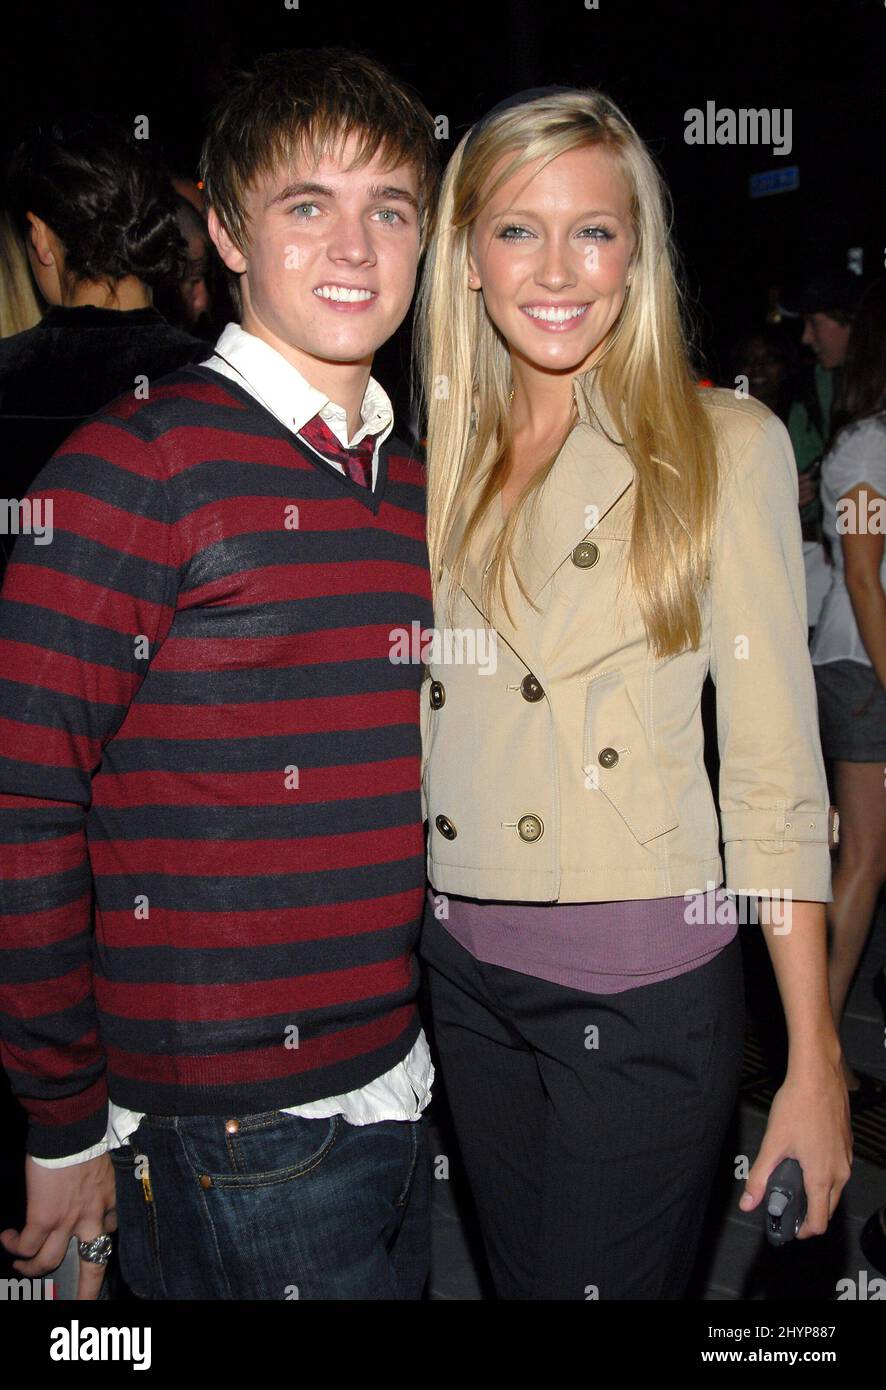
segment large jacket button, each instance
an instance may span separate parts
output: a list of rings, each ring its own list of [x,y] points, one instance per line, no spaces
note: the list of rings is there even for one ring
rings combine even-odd
[[[520,690],[524,699],[529,702],[536,702],[544,698],[545,692],[539,681],[533,674],[529,673],[523,679],[520,686]]]
[[[521,839],[527,842],[539,840],[545,830],[541,818],[534,814],[528,814],[521,817],[517,824],[518,833]]]
[[[445,815],[437,815],[435,819],[435,824],[442,835],[449,840],[456,838],[457,832],[455,827],[451,821]]]
[[[601,766],[608,769],[616,766],[619,760],[619,754],[613,747],[605,747],[598,753],[598,760]]]
[[[571,558],[574,565],[581,568],[589,568],[596,564],[599,558],[599,547],[592,541],[586,541],[578,544],[572,551]]]
[[[440,709],[445,702],[445,689],[443,683],[438,680],[432,680],[430,687],[430,704],[433,709]]]

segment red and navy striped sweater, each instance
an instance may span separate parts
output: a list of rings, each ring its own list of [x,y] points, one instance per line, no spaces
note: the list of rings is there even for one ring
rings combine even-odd
[[[392,436],[381,447],[376,490],[370,493],[313,455],[246,391],[205,367],[186,367],[152,385],[148,402],[122,397],[75,432],[44,467],[29,495],[53,500],[53,541],[18,538],[0,601],[0,1048],[11,1085],[30,1115],[28,1152],[40,1158],[77,1153],[105,1136],[107,1097],[133,1110],[172,1115],[282,1109],[362,1086],[402,1060],[418,1036],[416,942],[425,884],[420,783],[419,664],[391,661],[392,629],[432,625],[421,464]]]

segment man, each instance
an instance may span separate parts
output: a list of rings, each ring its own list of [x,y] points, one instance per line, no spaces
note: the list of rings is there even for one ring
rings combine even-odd
[[[859,277],[848,271],[823,271],[808,283],[794,302],[782,309],[790,317],[803,316],[804,328],[801,340],[815,355],[815,365],[804,381],[802,394],[791,406],[787,422],[799,473],[799,499],[806,573],[809,627],[814,629],[826,593],[830,585],[830,566],[823,549],[821,535],[821,507],[819,497],[820,464],[827,447],[835,389],[845,357],[853,316],[864,287]]]
[[[148,400],[123,398],[77,432],[41,474],[34,492],[55,499],[55,541],[42,551],[19,539],[0,605],[10,751],[0,766],[0,807],[10,866],[4,890],[3,1062],[29,1114],[27,1227],[2,1234],[21,1274],[41,1275],[58,1263],[73,1232],[81,1243],[81,1296],[97,1296],[118,1207],[122,1273],[135,1293],[154,1298],[420,1298],[428,1269],[428,1175],[421,1120],[433,1073],[416,1009],[416,942],[424,890],[419,714],[420,667],[390,660],[396,630],[432,624],[421,465],[393,435],[389,399],[369,374],[374,353],[406,317],[439,177],[432,118],[414,95],[372,61],[337,49],[268,55],[236,82],[212,120],[201,158],[213,240],[239,285],[243,325],[228,325],[207,365],[188,367],[151,385]],[[69,452],[78,455],[78,492],[59,493]]]

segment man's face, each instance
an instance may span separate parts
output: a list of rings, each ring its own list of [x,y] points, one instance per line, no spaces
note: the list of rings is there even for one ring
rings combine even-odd
[[[391,337],[406,316],[414,290],[419,254],[418,180],[413,165],[385,168],[382,150],[363,168],[347,169],[357,150],[357,137],[352,134],[342,148],[316,165],[297,163],[253,184],[247,198],[248,242],[242,251],[233,246],[211,209],[209,230],[228,268],[241,274],[242,326],[269,342],[310,377],[311,363],[369,365],[376,350]]]
[[[832,369],[841,366],[845,359],[851,325],[841,324],[824,312],[817,312],[804,316],[804,330],[801,341],[811,348],[823,368]]]

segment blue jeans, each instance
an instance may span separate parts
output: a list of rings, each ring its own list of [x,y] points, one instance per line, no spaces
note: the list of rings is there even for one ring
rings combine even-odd
[[[116,1177],[119,1258],[123,1277],[134,1294],[146,1299],[335,1299],[348,1300],[421,1299],[428,1274],[430,1238],[430,1170],[424,1121],[388,1121],[353,1127],[340,1114],[328,1119],[306,1119],[274,1111],[232,1117],[147,1115],[125,1144],[109,1151]]]

